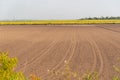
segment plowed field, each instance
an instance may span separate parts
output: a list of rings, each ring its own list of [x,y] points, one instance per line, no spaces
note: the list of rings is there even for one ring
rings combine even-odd
[[[70,64],[72,69],[77,72],[82,76],[85,72],[92,72],[97,71],[100,76],[100,80],[110,80],[113,75],[117,74],[113,67],[113,65],[120,66],[118,59],[120,58],[120,24],[108,24],[104,25],[20,25],[0,26],[0,51],[6,52],[6,51],[10,53],[10,56],[18,57],[19,61],[19,63],[17,69],[23,71],[26,75],[35,74],[41,76],[43,79],[54,80],[54,77],[50,76],[47,71],[48,69],[51,70],[58,70],[62,68],[64,64],[64,61],[67,60]]]

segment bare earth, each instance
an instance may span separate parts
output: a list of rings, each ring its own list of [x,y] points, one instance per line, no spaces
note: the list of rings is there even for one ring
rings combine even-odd
[[[21,25],[13,26],[15,25],[7,26],[0,26],[0,51],[6,52],[6,51],[10,53],[10,56],[18,57],[19,61],[19,63],[17,69],[23,71],[26,75],[35,74],[42,77],[43,79],[54,80],[54,77],[50,76],[47,71],[48,69],[51,70],[57,70],[62,68],[65,60],[69,61],[70,64],[72,69],[77,72],[82,76],[84,73],[97,71],[99,73],[100,77],[101,80],[109,80],[111,79],[113,75],[117,75],[117,72],[114,70],[113,65],[120,66],[118,59],[120,59],[120,24],[108,24],[104,25]]]

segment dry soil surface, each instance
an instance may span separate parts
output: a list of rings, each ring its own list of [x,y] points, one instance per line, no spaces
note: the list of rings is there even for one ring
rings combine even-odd
[[[119,74],[114,70],[113,65],[120,67],[120,62],[117,60],[120,59],[120,24],[108,24],[104,25],[100,24],[102,25],[20,25],[0,26],[0,51],[7,52],[5,51],[9,52],[9,55],[13,57],[18,57],[19,61],[18,65],[17,70],[23,71],[26,75],[35,74],[42,77],[43,79],[54,80],[55,78],[48,73],[48,69],[51,70],[58,70],[62,68],[63,68],[64,62],[65,60],[68,61],[72,69],[73,70],[79,73],[80,76],[87,72],[92,72],[97,71],[99,75],[101,80],[111,80],[112,76],[117,75]]]

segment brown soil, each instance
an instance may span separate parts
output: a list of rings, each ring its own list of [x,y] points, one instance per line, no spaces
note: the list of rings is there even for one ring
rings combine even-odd
[[[10,53],[10,56],[14,56],[19,58],[19,63],[17,69],[23,71],[26,75],[35,74],[42,77],[44,79],[52,80],[53,77],[49,76],[47,70],[58,70],[62,68],[65,60],[69,61],[70,64],[72,69],[77,72],[82,76],[85,72],[92,72],[96,71],[99,73],[100,77],[101,80],[110,80],[113,75],[117,75],[118,73],[113,69],[113,65],[115,65],[120,66],[118,59],[120,58],[120,24],[108,24],[104,25],[21,25],[13,26],[15,25],[7,26],[0,26],[0,51],[6,52],[6,51]]]

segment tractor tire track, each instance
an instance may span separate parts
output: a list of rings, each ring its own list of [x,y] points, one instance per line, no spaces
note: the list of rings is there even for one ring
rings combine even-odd
[[[98,55],[100,62],[99,75],[101,75],[103,71],[104,65],[104,63],[102,55],[100,50],[98,46],[94,40],[90,39],[89,38],[90,42],[90,44],[94,47],[92,47],[94,51],[94,53],[98,54]]]
[[[32,63],[37,61],[36,60],[41,59],[39,58],[43,56],[48,53],[46,52],[49,52],[50,48],[51,50],[53,46],[54,47],[56,45],[57,41],[56,40],[54,41],[48,45],[48,49],[46,51],[46,48],[39,53],[43,53],[39,55],[36,55],[38,56],[31,58],[33,59],[28,60],[30,61],[26,63],[28,64],[24,65],[27,66],[31,64],[34,64]],[[18,68],[18,70],[24,68],[22,66]]]
[[[89,43],[90,47],[91,46],[93,53],[94,58],[93,61],[94,62],[92,67],[91,72],[92,74],[95,70],[97,65],[97,56],[95,50],[95,48],[93,48],[92,44],[89,39],[87,39]]]
[[[70,62],[70,61],[75,53],[74,54],[77,42],[76,39],[76,35],[74,31],[73,38],[72,42],[73,46],[70,57],[69,58],[67,61],[68,61],[69,64]]]
[[[46,55],[57,43],[57,41],[54,41],[48,49],[44,51],[43,51],[39,53],[43,53],[41,55],[36,57],[37,58],[32,59],[32,61],[30,61],[29,66],[31,62],[32,63],[33,63],[39,60],[39,59],[43,59],[41,58]]]
[[[73,41],[71,36],[71,44],[67,51],[66,50],[66,55],[64,57],[60,62],[61,63],[59,63],[54,67],[49,71],[56,70],[61,64],[62,66],[62,63],[66,60],[69,64],[70,62],[70,61],[72,58],[73,57],[76,46],[75,35],[76,37],[75,33],[74,31],[73,37],[74,36]],[[67,59],[69,52],[71,53],[71,54],[68,59],[67,61]],[[45,77],[46,80],[46,76],[44,76],[43,75],[43,80],[44,78]],[[59,68],[60,71],[63,67],[60,67],[62,68]],[[71,48],[73,50],[70,52]],[[49,76],[50,78],[54,76]]]
[[[107,27],[100,26],[96,26],[96,27],[104,29],[110,31],[118,33],[120,33],[120,31],[114,30],[109,28],[105,28],[110,26],[109,25],[105,26]]]
[[[56,70],[59,66],[60,67],[60,65],[62,65],[67,58],[69,53],[70,49],[72,49],[72,44],[70,44],[70,45],[65,54],[65,55],[60,62],[51,69],[48,70],[52,71]],[[43,74],[45,75],[40,77],[43,79],[47,79],[45,78],[50,74],[48,73],[47,74]],[[58,69],[60,70],[62,68]],[[53,76],[48,76],[51,77]]]

